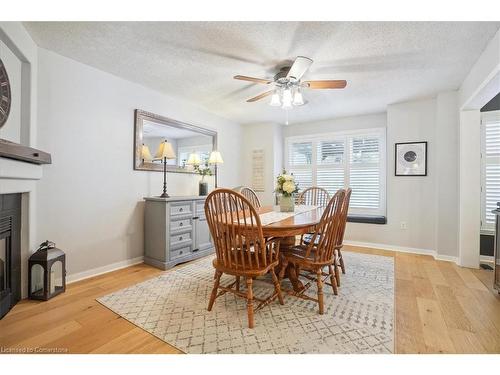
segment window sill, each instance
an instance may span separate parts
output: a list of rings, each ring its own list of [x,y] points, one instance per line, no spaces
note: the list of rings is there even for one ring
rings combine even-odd
[[[359,223],[374,224],[386,224],[387,220],[385,216],[371,215],[348,215],[347,220],[347,222]]]

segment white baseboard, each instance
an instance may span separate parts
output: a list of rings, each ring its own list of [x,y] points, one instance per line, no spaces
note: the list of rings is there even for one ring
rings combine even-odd
[[[370,248],[393,251],[416,254],[427,255],[433,256],[437,260],[448,261],[458,263],[458,258],[451,256],[437,254],[434,250],[400,246],[384,244],[355,241],[344,241],[345,245]],[[143,263],[143,256],[125,260],[85,271],[73,274],[67,276],[67,282],[68,284],[72,283],[96,276],[128,267],[137,264]],[[487,257],[481,256],[481,261],[493,262],[493,257]]]
[[[485,256],[481,255],[480,258],[480,262],[493,263],[494,263],[494,257],[492,256]]]
[[[436,260],[447,261],[456,263],[458,266],[458,257],[451,256],[447,255],[437,254],[433,255]]]
[[[143,256],[125,260],[100,267],[77,273],[73,274],[67,276],[67,282],[68,284],[83,280],[89,278],[110,272],[125,268],[134,265],[138,264],[143,263]]]
[[[354,241],[344,241],[344,244],[347,245],[377,249],[393,251],[408,253],[424,255],[429,255],[433,257],[437,260],[448,261],[456,263],[458,262],[458,257],[451,256],[445,255],[437,254],[435,250],[400,246],[384,244]]]

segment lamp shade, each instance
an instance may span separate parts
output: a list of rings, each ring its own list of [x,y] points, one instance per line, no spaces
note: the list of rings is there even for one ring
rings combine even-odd
[[[196,153],[191,153],[188,158],[187,162],[185,163],[188,165],[199,165],[201,164],[201,160],[198,154]]]
[[[148,146],[143,144],[142,143],[141,154],[141,158],[146,161],[151,161],[153,158],[150,151]]]
[[[299,88],[297,88],[297,89],[294,96],[293,101],[293,105],[298,106],[302,105],[304,104],[304,100],[301,92]]]
[[[281,106],[281,100],[278,92],[276,91],[275,91],[271,98],[270,105],[273,106]]]
[[[208,163],[211,164],[223,164],[224,162],[221,155],[219,151],[212,151],[209,158]]]
[[[171,159],[175,159],[176,155],[172,147],[171,143],[170,143],[166,140],[160,144],[156,153],[155,158],[164,159],[162,158]]]

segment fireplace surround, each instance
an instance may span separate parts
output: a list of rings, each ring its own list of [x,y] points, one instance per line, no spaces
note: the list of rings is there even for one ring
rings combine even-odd
[[[7,313],[21,298],[21,204],[22,194],[0,194],[0,319],[4,317]]]

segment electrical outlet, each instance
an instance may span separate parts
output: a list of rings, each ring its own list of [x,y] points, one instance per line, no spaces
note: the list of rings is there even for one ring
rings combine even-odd
[[[400,222],[400,229],[405,230],[407,229],[407,223],[405,221],[401,221],[403,222]]]

